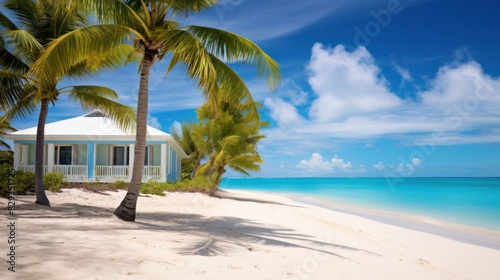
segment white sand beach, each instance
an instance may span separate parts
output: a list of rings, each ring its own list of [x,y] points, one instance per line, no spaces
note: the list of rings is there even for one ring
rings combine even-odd
[[[285,197],[249,192],[233,191],[224,193],[225,199],[210,198],[200,194],[170,193],[163,197],[144,195],[139,198],[137,222],[124,222],[112,216],[112,212],[124,196],[124,192],[93,193],[74,189],[66,189],[61,193],[48,193],[52,209],[33,204],[34,197],[16,197],[16,273],[8,271],[6,260],[8,227],[2,226],[0,279],[250,279],[456,279],[500,279],[500,250],[464,243],[439,236],[373,221],[365,218],[296,202]],[[6,223],[7,210],[6,199],[1,198],[2,224]]]

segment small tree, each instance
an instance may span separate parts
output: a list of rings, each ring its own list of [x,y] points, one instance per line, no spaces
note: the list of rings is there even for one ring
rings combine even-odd
[[[214,180],[211,188],[207,193],[212,196],[216,192],[227,167],[235,171],[250,176],[249,171],[260,171],[260,165],[263,161],[257,151],[257,143],[265,137],[259,133],[260,127],[267,124],[261,122],[258,113],[256,109],[259,105],[249,98],[242,98],[236,101],[230,92],[225,91],[220,93],[220,98],[217,105],[220,110],[215,117],[213,112],[211,104],[207,103],[198,110],[198,117],[201,129],[197,129],[192,132],[194,141],[199,153],[208,155],[207,161],[198,168],[196,172],[197,175],[204,175]]]

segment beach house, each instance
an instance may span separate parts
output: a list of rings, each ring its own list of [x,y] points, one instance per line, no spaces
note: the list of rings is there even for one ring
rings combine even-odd
[[[45,129],[44,156],[44,172],[58,172],[65,175],[67,181],[78,182],[98,181],[103,182],[111,182],[119,180],[130,181],[134,159],[134,153],[135,133],[122,130],[113,120],[108,118],[101,112],[97,110],[81,116],[46,124]],[[181,178],[181,159],[187,156],[180,146],[170,134],[148,126],[148,130],[143,173],[143,181],[154,180],[164,182],[174,182]],[[30,171],[34,172],[35,164],[35,149],[36,127],[20,130],[5,136],[14,142],[14,169],[19,170]]]

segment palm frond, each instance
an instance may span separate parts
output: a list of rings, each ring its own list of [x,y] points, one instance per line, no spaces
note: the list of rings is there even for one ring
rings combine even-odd
[[[81,0],[86,6],[86,10],[92,11],[100,22],[115,24],[119,26],[130,28],[130,30],[135,32],[135,35],[144,40],[143,35],[149,35],[149,28],[140,13],[140,8],[142,5],[141,0],[137,1],[106,0]]]
[[[158,31],[160,30],[155,31],[155,36],[159,41],[163,43],[162,53],[159,54],[163,57],[164,53],[172,53],[172,57],[169,65],[167,69],[167,74],[180,62],[186,66],[186,70],[188,77],[197,83],[198,87],[207,92],[213,91],[217,86],[216,82],[217,76],[216,71],[211,62],[210,54],[208,52],[199,40],[198,40],[188,32],[180,29],[173,29],[175,30]]]
[[[66,76],[71,79],[85,79],[89,77],[95,76],[100,73],[104,70],[114,70],[119,68],[126,64],[135,59],[134,56],[134,51],[133,47],[127,44],[122,44],[117,46],[109,48],[108,53],[103,53],[99,56],[95,56],[87,58],[72,66],[68,70]]]
[[[19,29],[4,13],[0,11],[0,30],[5,29],[10,30],[14,30]]]
[[[2,34],[0,34],[0,68],[6,69],[10,71],[18,73],[22,75],[26,74],[29,70],[29,66],[27,65],[19,58],[7,49],[6,43],[4,37],[3,39]]]
[[[6,105],[4,118],[8,120],[24,119],[32,115],[38,108],[38,102],[36,94],[37,89],[33,85],[29,84],[24,84],[17,87],[16,89],[10,88],[8,93],[4,95],[3,94],[2,101],[7,103],[13,100],[5,100],[10,97],[16,101]]]
[[[53,40],[32,66],[32,71],[38,78],[41,86],[45,82],[50,81],[55,77],[62,77],[70,71],[71,67],[90,57],[109,53],[109,49],[118,45],[128,37],[129,33],[128,29],[112,25],[95,25],[78,29],[67,33]]]
[[[43,45],[41,45],[35,37],[25,30],[7,30],[3,32],[4,37],[10,40],[12,44],[15,48],[19,54],[21,56],[27,61],[32,62],[36,60],[36,58],[44,49]]]
[[[0,69],[0,108],[5,111],[19,103],[29,94],[35,93],[36,89],[30,82],[27,76],[12,72],[6,69]]]
[[[111,99],[115,99],[119,96],[114,91],[108,88],[99,86],[73,86],[69,92],[69,99],[80,103],[83,109],[100,109],[106,115],[117,123],[119,127],[126,131],[133,131],[136,120],[136,114],[132,107],[124,105]]]
[[[36,30],[36,25],[33,24],[37,21],[33,21],[37,19],[37,10],[35,1],[27,0],[9,0],[5,3],[4,7],[8,9],[13,13],[25,30],[32,31]],[[11,21],[8,28],[8,29],[12,30],[19,29]]]
[[[241,36],[234,33],[209,27],[197,26],[189,26],[185,28],[202,42],[209,52],[230,63],[233,62],[242,62],[254,64],[257,68],[257,73],[258,77],[266,77],[268,86],[269,88],[274,89],[279,85],[281,77],[279,64],[274,60],[254,43],[251,41]]]

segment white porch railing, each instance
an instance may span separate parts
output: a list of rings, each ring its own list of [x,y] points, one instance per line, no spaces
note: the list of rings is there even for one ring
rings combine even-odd
[[[96,180],[108,181],[123,180],[127,181],[130,179],[131,171],[129,170],[129,166],[95,166],[95,171],[94,175]],[[87,179],[88,169],[87,165],[54,165],[52,171],[61,173],[65,175],[67,179]],[[161,166],[144,166],[143,171],[143,181],[163,179],[161,177]],[[18,169],[24,171],[35,172],[35,165],[19,165]],[[48,166],[44,165],[44,173],[48,173]]]
[[[20,170],[28,172],[35,172],[35,165],[19,165],[18,168],[18,170]],[[43,168],[43,172],[46,173],[48,172],[48,166],[44,165]]]
[[[87,178],[87,165],[54,165],[53,167],[53,171],[61,173],[65,175],[67,179],[83,178]]]
[[[95,166],[95,178],[99,180],[126,180],[130,179],[131,173],[128,166]],[[151,179],[161,179],[161,166],[144,166],[143,171],[143,181],[147,181]]]
[[[99,180],[120,180],[129,179],[129,170],[128,166],[96,166],[95,169],[95,178]]]
[[[161,166],[144,166],[143,171],[143,179],[149,180],[150,179],[161,179]]]

